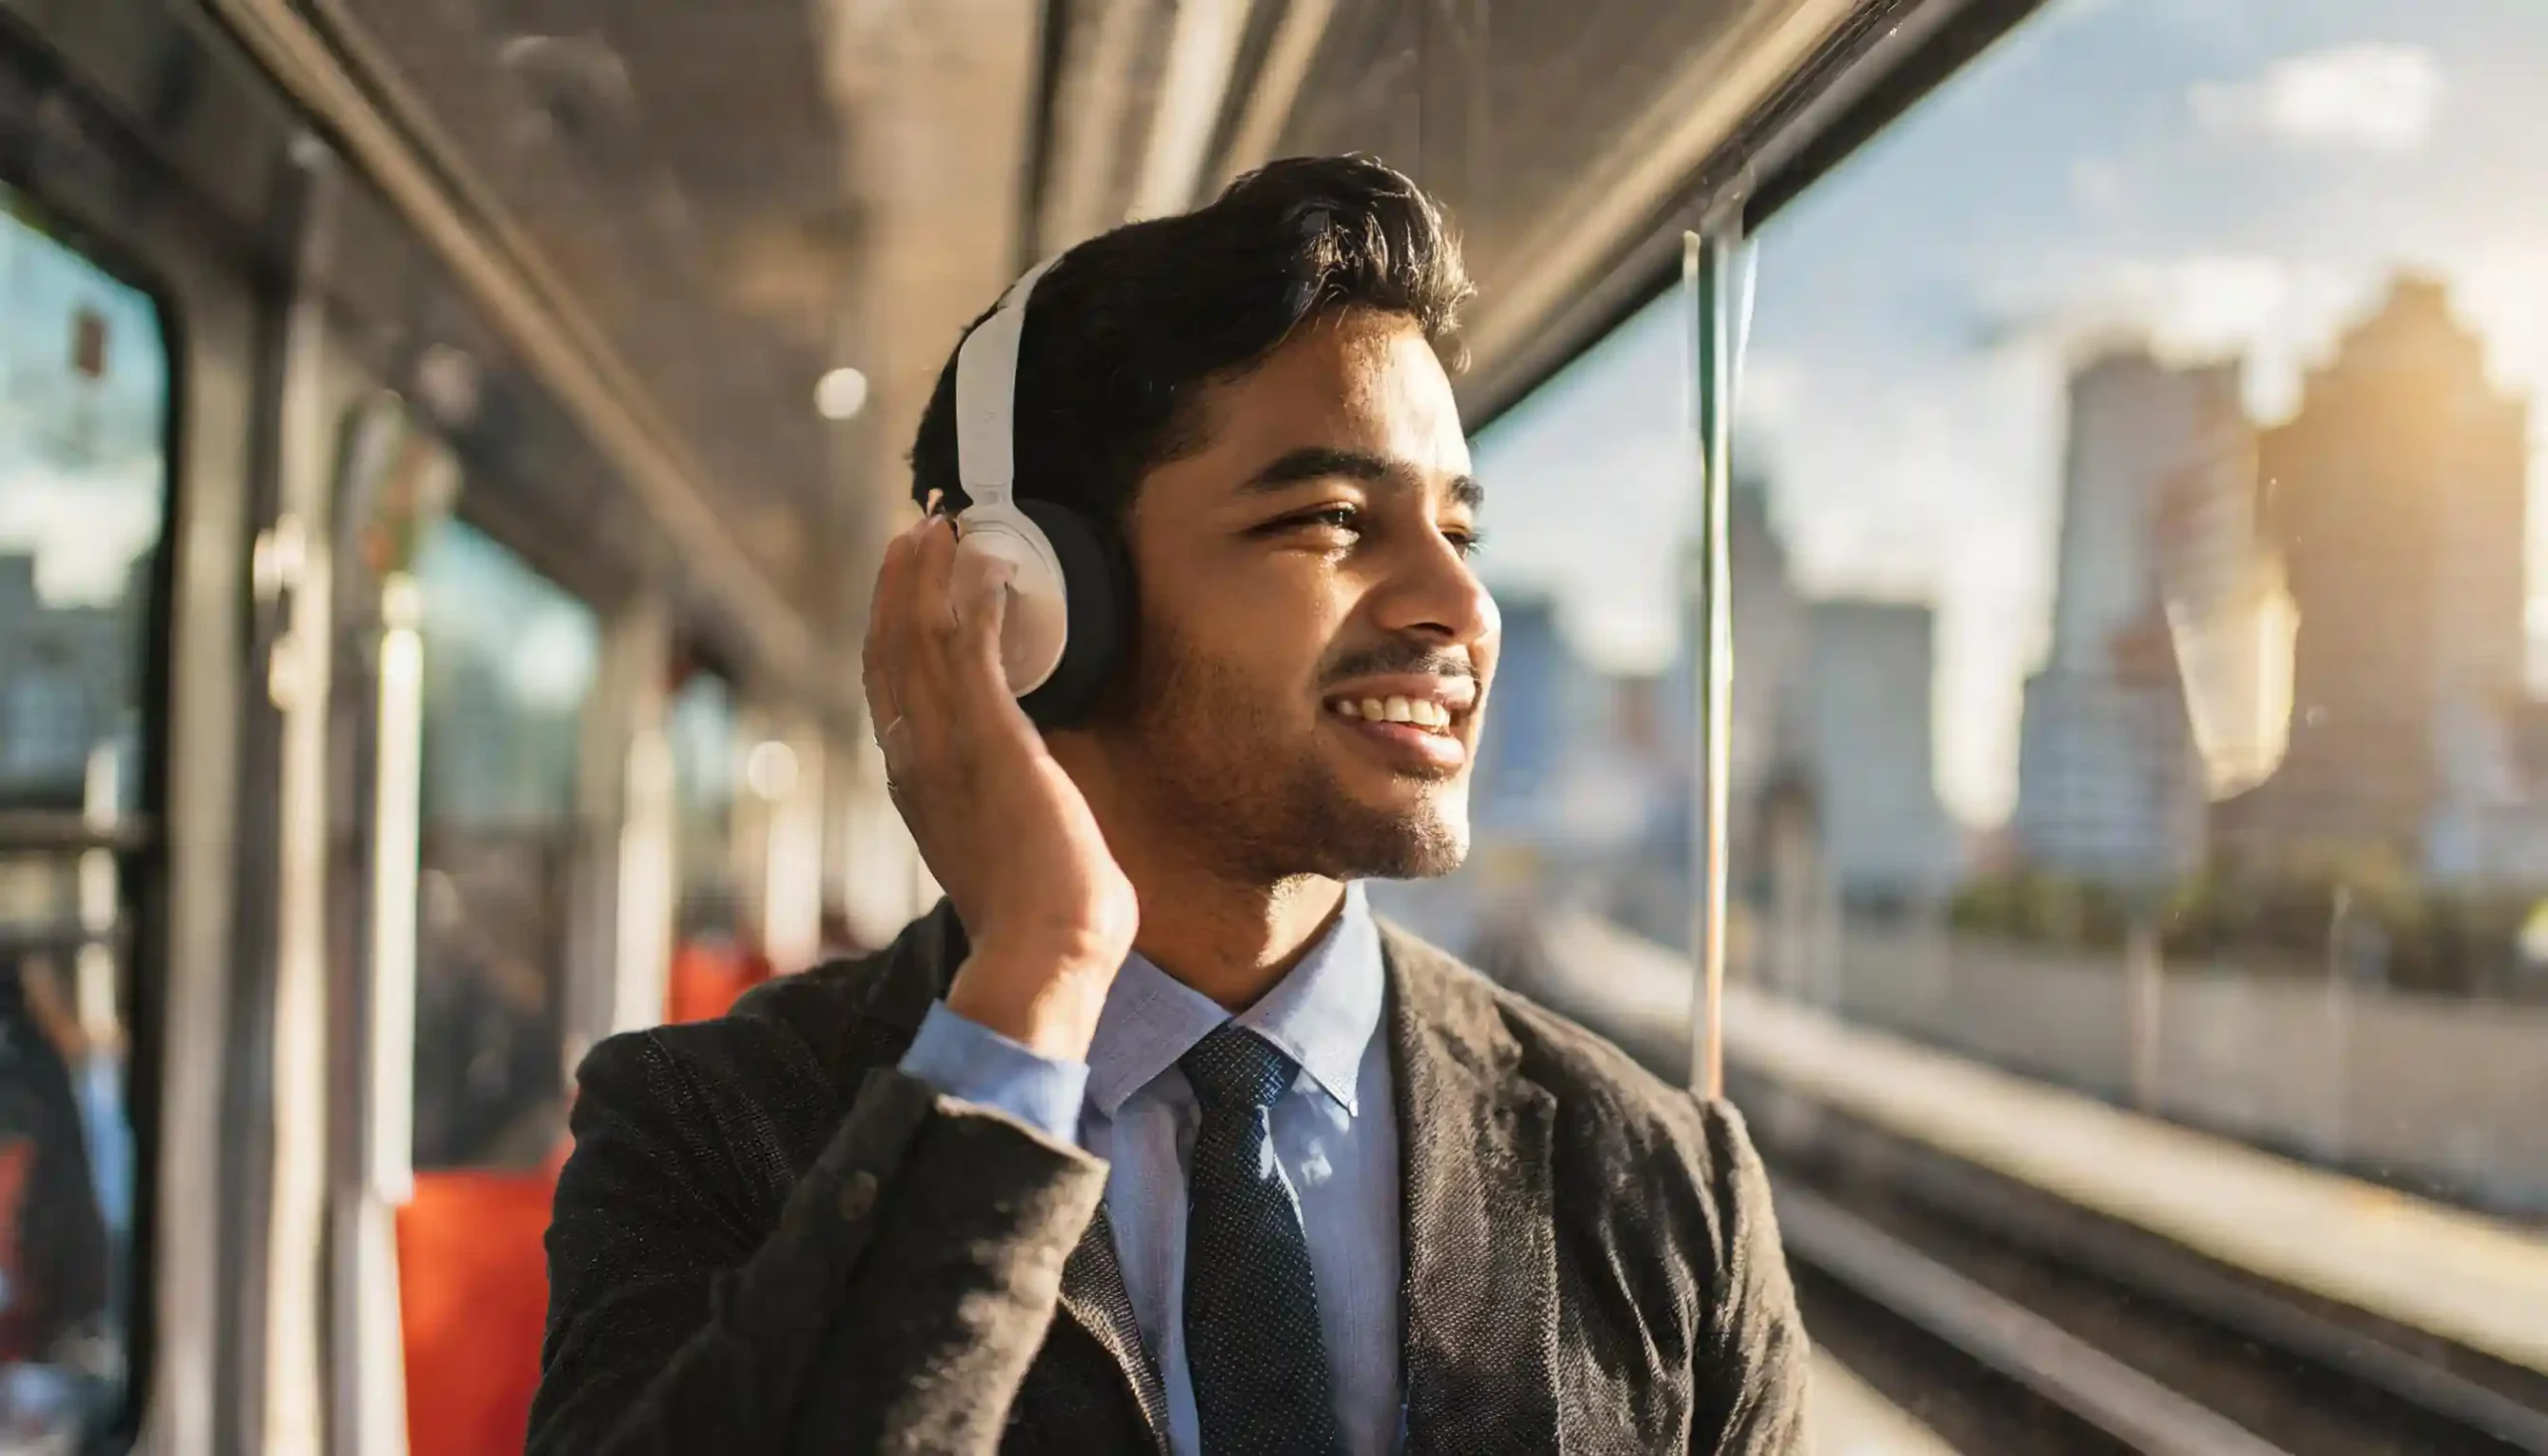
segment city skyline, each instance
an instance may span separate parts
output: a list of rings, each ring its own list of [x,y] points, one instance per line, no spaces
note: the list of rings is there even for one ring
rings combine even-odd
[[[2085,356],[2135,337],[2170,364],[2234,359],[2251,417],[2270,426],[2295,406],[2299,381],[2405,269],[2434,274],[2486,345],[2490,377],[2531,398],[2548,382],[2548,220],[2517,202],[2543,160],[2533,79],[2548,60],[2548,12],[2446,0],[2406,19],[2368,2],[2069,0],[2052,6],[1775,219],[1760,237],[1754,325],[1737,407],[1739,448],[1773,483],[1777,519],[1805,592],[1934,601],[1940,613],[1937,727],[1942,791],[1968,824],[1998,824],[2015,802],[2019,692],[2048,645],[2065,378]],[[1478,437],[1479,472],[1493,493],[1489,580],[1555,588],[1586,654],[1606,668],[1650,668],[1671,653],[1673,557],[1695,500],[1679,302],[1667,296]],[[2542,512],[2533,511],[2526,557],[2540,562]],[[2533,436],[2528,489],[2540,490],[2542,441]],[[2548,614],[2530,597],[2534,634]]]

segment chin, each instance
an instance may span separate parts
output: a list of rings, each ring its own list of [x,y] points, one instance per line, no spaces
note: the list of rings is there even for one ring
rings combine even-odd
[[[1438,878],[1456,872],[1466,860],[1471,839],[1465,794],[1449,795],[1433,792],[1418,795],[1415,804],[1363,805],[1354,817],[1361,821],[1356,831],[1344,836],[1344,877],[1412,880]]]

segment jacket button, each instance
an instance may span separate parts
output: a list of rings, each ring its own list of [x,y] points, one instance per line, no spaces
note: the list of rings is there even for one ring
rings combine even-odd
[[[855,1222],[867,1216],[873,1208],[878,1190],[878,1182],[873,1174],[865,1170],[855,1170],[845,1178],[838,1197],[839,1214],[846,1222]]]

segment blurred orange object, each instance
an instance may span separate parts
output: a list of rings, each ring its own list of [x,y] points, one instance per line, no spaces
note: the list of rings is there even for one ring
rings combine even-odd
[[[673,956],[669,975],[667,1019],[671,1024],[721,1018],[743,993],[770,976],[773,969],[766,959],[740,946],[690,940],[678,946]]]
[[[561,1145],[541,1169],[525,1172],[454,1168],[417,1173],[412,1199],[396,1216],[411,1456],[490,1456],[522,1450],[537,1381],[547,1300],[544,1235],[567,1146]],[[669,974],[667,1020],[679,1022],[722,1017],[741,995],[772,974],[766,959],[740,947],[693,941],[677,949]]]
[[[35,1144],[27,1139],[9,1139],[0,1143],[0,1363],[15,1363],[38,1357],[34,1337],[40,1312],[34,1306],[22,1237],[24,1207],[34,1162]]]
[[[562,1145],[543,1168],[530,1171],[444,1170],[417,1173],[413,1197],[396,1218],[411,1456],[488,1456],[522,1451],[537,1380],[547,1299],[544,1234],[565,1149]]]

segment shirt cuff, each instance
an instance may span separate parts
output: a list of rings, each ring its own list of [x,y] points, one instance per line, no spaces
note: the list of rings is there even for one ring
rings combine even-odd
[[[1004,1113],[1066,1144],[1077,1147],[1079,1116],[1089,1076],[1087,1063],[1054,1060],[951,1010],[944,1002],[932,1003],[921,1029],[900,1063],[900,1070],[943,1095]]]

